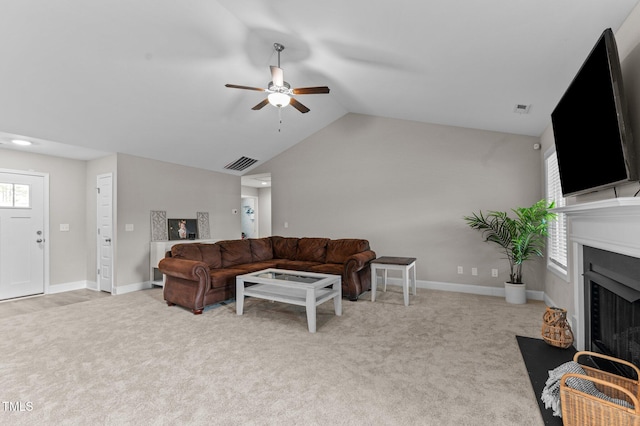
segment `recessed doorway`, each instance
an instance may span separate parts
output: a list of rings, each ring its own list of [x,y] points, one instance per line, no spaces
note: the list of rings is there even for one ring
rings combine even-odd
[[[241,210],[240,208],[242,238],[259,238],[271,235],[271,177],[270,173],[250,175],[241,177]]]

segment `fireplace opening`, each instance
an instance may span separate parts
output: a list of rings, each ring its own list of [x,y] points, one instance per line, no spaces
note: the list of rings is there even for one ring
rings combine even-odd
[[[640,259],[591,247],[583,247],[585,290],[585,310],[588,314],[585,330],[585,349],[626,360],[640,367]],[[597,366],[603,369],[629,377],[634,377],[633,370],[612,363]]]

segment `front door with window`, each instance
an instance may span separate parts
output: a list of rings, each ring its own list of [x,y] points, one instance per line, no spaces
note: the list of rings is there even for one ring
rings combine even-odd
[[[0,300],[44,293],[44,258],[45,246],[44,223],[44,176],[28,174],[0,172]]]

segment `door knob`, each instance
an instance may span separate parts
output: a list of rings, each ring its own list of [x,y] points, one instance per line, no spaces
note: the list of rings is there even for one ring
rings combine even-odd
[[[111,243],[109,242],[111,242],[111,238],[105,238],[105,242]]]
[[[43,241],[43,239],[37,239],[36,242],[38,243],[42,243]]]

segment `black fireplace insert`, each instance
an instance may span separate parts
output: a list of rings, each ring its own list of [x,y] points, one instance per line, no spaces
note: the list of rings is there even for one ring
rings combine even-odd
[[[600,249],[585,246],[583,251],[585,287],[585,310],[586,314],[585,335],[586,349],[629,361],[640,367],[640,259]],[[602,369],[629,377],[634,377],[632,369],[611,364],[609,365],[597,365]]]

